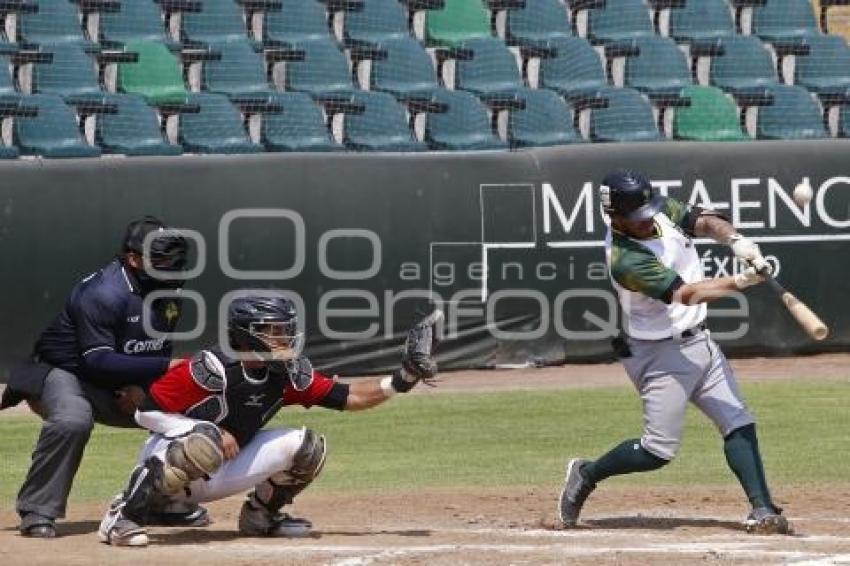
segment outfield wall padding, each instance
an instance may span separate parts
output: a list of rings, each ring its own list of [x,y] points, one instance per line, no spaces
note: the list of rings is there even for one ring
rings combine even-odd
[[[201,337],[178,345],[184,353],[217,338],[220,300],[226,293],[245,288],[277,288],[296,293],[305,310],[308,351],[318,367],[346,374],[383,371],[396,365],[400,338],[429,293],[446,309],[449,336],[440,349],[443,368],[491,367],[495,365],[612,359],[610,337],[619,320],[603,261],[604,228],[597,196],[598,183],[612,167],[643,169],[669,196],[716,207],[730,217],[742,232],[757,237],[766,255],[779,266],[779,279],[824,318],[832,331],[828,339],[817,344],[804,335],[766,287],[746,291],[748,316],[709,317],[729,353],[770,355],[845,349],[850,345],[850,301],[846,290],[850,245],[850,143],[840,141],[805,142],[688,143],[585,145],[518,152],[215,156],[73,160],[21,160],[0,164],[0,283],[0,365],[27,354],[39,332],[61,308],[72,285],[115,255],[126,222],[145,213],[162,216],[173,225],[198,231],[206,241],[205,270],[185,287],[203,295],[207,320]],[[707,275],[730,273],[730,255],[724,246],[697,243]],[[789,198],[800,181],[809,181],[816,195],[810,206],[800,210]],[[191,303],[185,305],[185,328],[194,327],[197,313]],[[712,309],[741,310],[741,302],[729,300]]]

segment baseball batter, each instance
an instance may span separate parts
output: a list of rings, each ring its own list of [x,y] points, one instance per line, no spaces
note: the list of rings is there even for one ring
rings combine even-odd
[[[569,461],[559,504],[560,517],[565,526],[575,526],[584,502],[600,481],[612,476],[658,469],[670,462],[679,450],[688,402],[692,402],[715,424],[724,440],[724,451],[728,464],[740,482],[753,508],[745,522],[748,532],[790,534],[790,524],[772,500],[765,477],[757,439],[755,422],[740,394],[731,367],[705,327],[707,302],[762,282],[762,274],[771,270],[756,244],[737,233],[731,223],[716,212],[688,206],[681,202],[658,195],[643,174],[627,171],[616,171],[605,177],[600,190],[602,207],[611,220],[606,240],[606,257],[613,286],[617,290],[624,315],[624,335],[615,340],[615,348],[643,403],[644,428],[642,438],[626,440],[595,461],[576,458]],[[701,263],[691,238],[708,237],[729,245],[737,258],[746,266],[739,274],[704,280]]]
[[[234,299],[228,313],[228,335],[235,358],[217,349],[204,350],[168,371],[151,385],[149,399],[135,415],[137,423],[153,432],[145,445],[125,491],[113,501],[99,527],[99,538],[114,546],[145,546],[149,541],[144,527],[151,509],[161,499],[195,502],[214,501],[253,489],[243,505],[237,522],[240,533],[247,536],[306,536],[313,526],[308,520],[291,516],[281,511],[319,475],[326,458],[326,438],[307,428],[260,429],[285,405],[318,406],[338,410],[363,410],[379,405],[397,393],[409,391],[418,382],[436,377],[436,365],[431,355],[435,341],[434,324],[439,320],[437,311],[410,329],[399,369],[387,378],[342,384],[315,371],[307,358],[301,354],[302,336],[297,330],[297,314],[293,302],[278,296],[251,296]]]

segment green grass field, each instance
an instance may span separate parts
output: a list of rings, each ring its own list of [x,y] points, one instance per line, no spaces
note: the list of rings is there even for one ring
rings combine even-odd
[[[530,392],[471,393],[400,397],[379,408],[354,415],[323,410],[284,409],[272,424],[292,426],[306,425],[327,435],[330,453],[325,472],[313,489],[405,489],[416,486],[464,487],[504,485],[554,487],[560,483],[565,459],[572,455],[595,456],[624,438],[638,436],[641,425],[639,401],[630,387]],[[760,438],[769,477],[774,485],[847,483],[850,466],[850,413],[847,409],[847,383],[798,380],[793,382],[753,383],[744,385],[744,391],[760,422]],[[622,485],[734,485],[734,479],[725,465],[721,440],[708,420],[693,410],[689,418],[680,459],[657,473],[611,480]],[[104,500],[121,488],[145,436],[143,432],[97,427],[71,495],[76,500]],[[26,470],[40,423],[34,416],[0,417],[0,504],[11,504]]]

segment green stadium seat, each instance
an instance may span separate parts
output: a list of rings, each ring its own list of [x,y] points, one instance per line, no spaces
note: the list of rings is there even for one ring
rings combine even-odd
[[[277,44],[290,45],[318,39],[330,39],[330,32],[328,22],[328,15],[323,5],[315,0],[281,0],[282,8],[278,11],[267,11],[264,20],[264,41],[273,45]]]
[[[739,141],[751,139],[742,132],[736,104],[725,95],[722,90],[715,87],[699,86],[693,85],[683,88],[680,95],[691,99],[691,106],[676,109],[673,124],[673,137],[682,140],[709,141]]]
[[[302,152],[319,152],[340,150],[344,148],[332,139],[322,111],[306,93],[275,93],[269,97],[269,102],[278,103],[282,106],[282,112],[263,114],[261,130],[261,141],[269,151]]]
[[[28,46],[78,44],[87,47],[94,47],[94,43],[85,37],[81,26],[79,13],[75,5],[67,0],[37,0],[38,10],[34,12],[22,12],[19,16],[19,43]]]
[[[33,93],[60,95],[68,101],[75,101],[100,98],[103,94],[99,82],[99,78],[95,63],[81,46],[71,43],[64,45],[54,45],[43,49],[52,53],[52,62],[33,65],[32,78],[32,89]]]
[[[838,94],[843,94],[850,89],[850,48],[842,37],[831,35],[807,36],[801,42],[809,47],[809,54],[804,56],[797,56],[795,68],[795,83],[821,95]]]
[[[759,108],[756,130],[758,139],[812,139],[829,137],[824,125],[823,115],[819,104],[807,90],[801,87],[784,85],[768,87],[767,92],[773,96],[773,104]]]
[[[348,98],[354,90],[351,74],[347,58],[338,45],[330,39],[321,39],[294,44],[293,47],[304,51],[304,60],[288,63],[286,67],[286,90],[306,92],[316,97]]]
[[[126,51],[138,53],[138,61],[134,63],[123,63],[118,65],[117,89],[122,93],[138,94],[146,98],[151,104],[158,104],[181,101],[185,98],[187,91],[184,83],[182,65],[178,57],[162,43],[156,42],[142,42],[130,41],[125,46]]]
[[[373,44],[389,40],[410,37],[407,14],[401,3],[397,0],[369,0],[364,2],[361,9],[350,11],[344,14],[343,37],[346,45],[354,45]]]
[[[225,94],[231,97],[246,97],[266,94],[273,90],[268,80],[265,63],[262,55],[257,53],[247,40],[230,42],[216,46],[215,51],[220,54],[220,58],[204,62],[202,73],[202,80],[203,90]]]
[[[108,45],[122,45],[132,42],[153,42],[170,43],[170,39],[166,32],[159,6],[152,0],[124,0],[120,5],[120,11],[104,11],[99,18],[100,43]]]
[[[531,46],[542,45],[555,39],[570,37],[572,34],[566,8],[559,0],[525,0],[524,6],[520,8],[507,10],[505,18],[505,39],[507,44]]]
[[[752,23],[752,33],[769,42],[785,42],[821,33],[815,18],[814,8],[809,0],[766,0],[763,6],[753,6]]]
[[[369,81],[371,90],[388,92],[401,99],[418,98],[429,98],[431,94],[438,86],[437,74],[430,57],[422,46],[415,40],[409,37],[384,41],[376,45],[376,49],[386,56],[373,60]]]
[[[685,2],[684,6],[672,9],[670,13],[669,26],[669,36],[680,42],[707,42],[718,38],[731,36],[736,34],[734,18],[729,6],[724,0],[693,0]]]
[[[744,37],[728,37],[719,40],[718,44],[724,51],[724,55],[712,57],[709,78],[710,84],[734,93],[739,93],[763,90],[766,87],[778,84],[777,71],[770,53],[757,38],[748,36]]]
[[[630,88],[621,88],[607,87],[598,91],[597,98],[605,98],[608,102],[607,108],[591,108],[590,125],[590,139],[595,142],[631,142],[660,141],[664,139],[659,133],[651,106],[641,95],[638,91]]]
[[[447,111],[428,113],[426,118],[425,139],[431,149],[459,151],[507,149],[507,144],[495,136],[487,110],[477,97],[467,92],[440,89],[433,94],[433,102],[445,105]]]
[[[199,0],[203,6],[199,12],[187,11],[182,13],[182,38],[187,44],[204,45],[209,45],[238,40],[241,41],[249,39],[243,11],[234,0]]]
[[[16,43],[8,41],[4,35],[0,35],[0,55],[5,55],[12,54],[19,50],[20,46]]]
[[[0,146],[0,159],[14,159],[20,156],[20,152],[16,147],[12,146]]]
[[[462,59],[456,60],[455,77],[455,88],[472,92],[481,97],[497,97],[508,96],[525,86],[514,56],[501,40],[493,38],[480,38],[466,41],[458,45],[461,49],[470,51],[471,56],[468,60]]]
[[[563,96],[573,98],[589,95],[602,88],[607,86],[606,74],[601,58],[589,43],[584,38],[561,38],[547,42],[546,46],[554,51],[554,57],[541,59],[538,82],[540,87],[554,90]]]
[[[192,93],[187,96],[185,102],[191,105],[197,105],[200,110],[196,113],[183,113],[180,117],[180,129],[179,140],[187,152],[210,154],[236,154],[262,152],[264,147],[251,141],[247,135],[240,112],[231,104],[226,96],[212,93]]]
[[[524,108],[511,110],[509,114],[507,134],[508,141],[513,148],[550,146],[570,144],[582,141],[574,129],[574,114],[561,97],[551,91],[526,89],[517,95],[524,103]]]
[[[108,94],[103,97],[102,103],[115,106],[116,112],[99,114],[96,121],[96,141],[105,153],[137,156],[148,155],[178,155],[182,153],[182,147],[167,143],[164,139],[156,113],[140,96]]]
[[[38,113],[35,117],[17,119],[14,123],[14,140],[22,155],[37,155],[49,158],[95,157],[101,154],[100,149],[87,144],[81,135],[75,113],[57,95],[45,94],[36,94],[22,98],[25,104],[36,108]]]
[[[491,36],[490,12],[485,8],[481,0],[445,0],[445,6],[441,9],[429,10],[426,17],[425,26],[425,39],[431,45],[454,46],[471,39]]]
[[[654,36],[655,32],[647,7],[642,0],[606,0],[604,7],[590,9],[588,20],[587,38],[594,44],[626,41],[642,37]]]
[[[354,104],[363,104],[363,112],[346,113],[344,117],[344,135],[343,140],[346,146],[352,149],[370,151],[414,152],[427,150],[426,144],[415,140],[409,126],[405,108],[398,103],[393,96],[384,92],[355,92],[351,99]]]
[[[626,58],[624,86],[631,87],[651,95],[674,94],[692,83],[691,71],[684,54],[672,39],[661,37],[648,37],[634,40],[632,44],[639,49],[639,55]]]

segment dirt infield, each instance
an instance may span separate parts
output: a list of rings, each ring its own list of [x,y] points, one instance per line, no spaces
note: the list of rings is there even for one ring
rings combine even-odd
[[[331,564],[339,566],[374,564],[595,564],[772,563],[825,564],[850,563],[850,486],[841,490],[820,488],[795,489],[781,500],[799,533],[794,536],[755,536],[744,533],[739,523],[746,510],[738,490],[605,489],[593,495],[586,508],[584,525],[571,531],[554,528],[557,493],[538,489],[430,490],[417,493],[354,494],[305,494],[293,510],[314,520],[316,535],[305,539],[276,540],[239,538],[234,529],[240,501],[237,497],[210,505],[216,523],[204,529],[151,529],[152,545],[145,549],[112,548],[97,542],[96,532],[102,505],[74,505],[68,520],[60,525],[61,538],[51,541],[30,541],[14,533],[15,517],[6,511],[0,515],[0,560],[4,564],[177,564]]]
[[[104,504],[72,503],[68,519],[59,525],[60,539],[38,542],[20,537],[15,530],[17,516],[8,508],[0,510],[0,564],[17,564],[196,564],[329,564],[340,566],[375,564],[430,565],[457,564],[659,564],[728,563],[745,564],[790,563],[807,565],[850,564],[850,475],[845,485],[780,486],[777,499],[796,526],[797,535],[762,537],[747,535],[740,524],[748,508],[738,486],[723,488],[630,488],[606,485],[590,498],[579,529],[561,530],[556,525],[556,490],[535,488],[426,489],[413,492],[306,492],[291,511],[314,521],[315,537],[296,540],[245,539],[236,535],[236,518],[241,502],[237,497],[209,505],[216,523],[204,529],[151,529],[152,546],[145,549],[111,548],[97,542],[96,531]],[[619,364],[566,366],[558,368],[451,373],[437,389],[423,388],[418,394],[442,394],[467,391],[621,386],[628,382]],[[786,359],[745,359],[732,362],[742,380],[797,379],[847,380],[850,354],[834,354]]]

